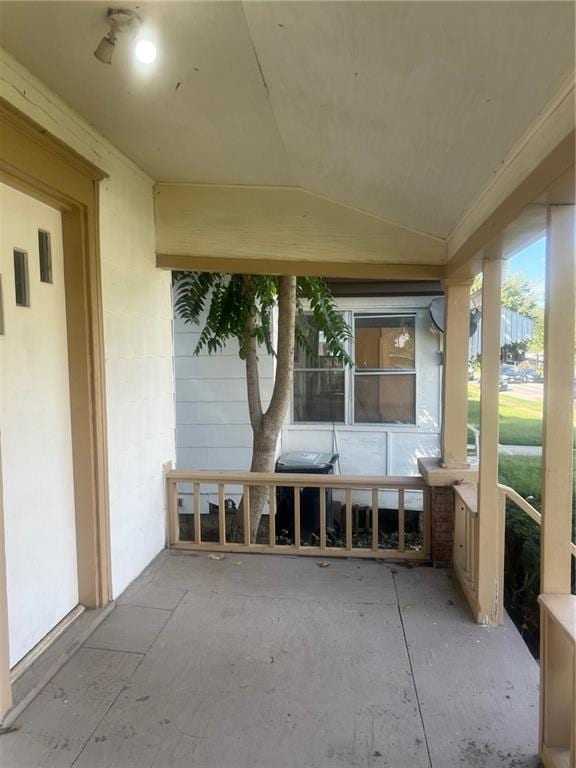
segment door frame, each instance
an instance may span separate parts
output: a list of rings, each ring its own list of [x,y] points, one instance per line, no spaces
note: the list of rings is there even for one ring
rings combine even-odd
[[[79,602],[87,607],[101,607],[111,600],[111,589],[105,384],[105,365],[99,240],[99,182],[108,175],[0,97],[0,181],[61,211],[62,219],[67,336],[78,573]],[[0,454],[0,720],[12,703],[9,658],[5,540],[2,488],[2,462]]]

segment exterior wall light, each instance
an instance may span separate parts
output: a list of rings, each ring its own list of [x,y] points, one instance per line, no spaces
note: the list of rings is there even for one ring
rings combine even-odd
[[[109,8],[106,19],[109,26],[109,31],[102,39],[94,52],[94,56],[101,62],[105,64],[111,64],[118,34],[125,33],[136,35],[141,25],[141,21],[138,15],[131,10]],[[151,41],[141,39],[136,45],[135,54],[139,61],[150,64],[156,57],[156,47]]]

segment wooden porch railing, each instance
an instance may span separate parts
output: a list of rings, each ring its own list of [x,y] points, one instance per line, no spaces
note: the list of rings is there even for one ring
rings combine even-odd
[[[541,609],[541,739],[540,750],[546,768],[576,768],[576,664],[576,596],[568,594],[542,594],[539,598]],[[469,484],[454,487],[455,495],[455,521],[454,570],[476,617],[478,613],[477,597],[479,557],[478,536],[477,486]],[[500,500],[500,514],[505,515],[506,499],[513,503],[540,526],[542,522],[542,515],[527,501],[511,487],[499,484]],[[576,546],[572,541],[570,547],[572,556],[576,558]],[[499,567],[503,571],[503,555]]]
[[[168,546],[178,549],[323,556],[426,560],[430,555],[430,520],[429,489],[420,477],[385,477],[235,472],[186,471],[167,470],[165,474],[168,524]],[[318,490],[318,510],[319,524],[310,541],[304,541],[301,532],[305,513],[300,502],[302,489]],[[257,541],[253,543],[250,528],[250,492],[255,487],[266,487],[267,514],[262,515]],[[291,498],[293,514],[290,536],[280,535],[276,524],[278,488],[292,489]],[[182,540],[180,533],[179,486],[191,487],[192,507],[189,540]],[[242,501],[242,524],[235,533],[227,516],[226,488],[241,488]],[[202,490],[208,486],[214,490],[214,529],[209,537],[203,524],[209,516],[201,511]],[[328,525],[327,491],[337,492],[343,500],[337,504],[341,514],[337,529]],[[397,510],[397,530],[384,532],[380,522],[384,503],[387,509]],[[407,528],[407,493],[416,502],[417,532]],[[362,505],[353,504],[353,495],[362,491],[369,502]],[[389,499],[396,499],[396,504],[389,508]],[[384,502],[381,493],[386,495]]]

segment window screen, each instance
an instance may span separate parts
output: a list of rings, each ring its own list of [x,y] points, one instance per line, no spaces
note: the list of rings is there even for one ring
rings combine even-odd
[[[295,355],[293,417],[294,423],[317,422],[343,422],[345,417],[345,376],[342,363],[332,356],[326,343],[322,332],[317,328],[312,315],[302,315],[297,318],[297,335],[304,343],[296,344]]]

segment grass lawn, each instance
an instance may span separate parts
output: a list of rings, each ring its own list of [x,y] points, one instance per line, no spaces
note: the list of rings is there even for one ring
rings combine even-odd
[[[515,397],[505,392],[500,392],[500,443],[504,445],[517,445],[540,446],[542,442],[542,403]],[[480,389],[477,384],[469,383],[469,413],[468,418],[469,424],[479,427],[480,395]]]

